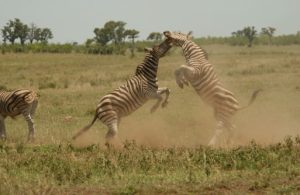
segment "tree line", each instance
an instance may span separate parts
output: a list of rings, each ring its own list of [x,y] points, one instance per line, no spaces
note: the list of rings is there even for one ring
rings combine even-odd
[[[196,41],[200,44],[227,44],[235,46],[244,46],[251,47],[255,44],[256,45],[285,45],[300,44],[300,31],[294,34],[286,35],[279,35],[275,36],[275,34],[276,28],[272,27],[265,27],[261,28],[260,32],[253,26],[247,26],[240,30],[235,31],[231,33],[231,36],[225,37],[207,37],[197,38]]]
[[[50,28],[41,28],[33,23],[28,25],[23,23],[20,19],[16,18],[13,20],[9,20],[1,30],[2,41],[2,45],[0,45],[2,53],[11,52],[32,52],[36,53],[40,52],[59,53],[69,53],[74,52],[96,54],[119,54],[124,55],[128,50],[131,56],[135,56],[135,51],[143,51],[143,47],[147,47],[159,42],[164,38],[161,32],[151,32],[148,36],[146,40],[140,41],[135,41],[139,36],[139,31],[135,29],[126,29],[126,23],[122,21],[109,21],[104,24],[103,27],[97,27],[93,29],[94,36],[86,40],[84,44],[73,43],[55,44],[49,44],[49,40],[54,37]],[[300,31],[293,35],[287,35],[275,36],[276,27],[263,27],[260,32],[253,26],[247,26],[240,30],[232,32],[231,36],[225,37],[207,37],[195,38],[195,41],[201,44],[215,44],[244,45],[250,47],[254,44],[273,45],[300,44]],[[15,42],[19,39],[19,43]]]
[[[35,41],[38,42],[47,43],[49,39],[53,38],[53,34],[49,28],[41,28],[37,27],[33,22],[29,25],[23,23],[20,19],[16,18],[13,20],[9,20],[6,24],[1,30],[2,40],[5,45],[8,41],[9,42],[13,45],[14,45],[16,40],[19,39],[21,45],[24,45],[27,39],[31,44]]]

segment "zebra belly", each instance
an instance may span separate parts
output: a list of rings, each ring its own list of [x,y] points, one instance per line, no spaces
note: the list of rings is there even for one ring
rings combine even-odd
[[[216,109],[221,109],[221,110],[225,109],[233,113],[237,111],[239,107],[239,103],[231,92],[227,90],[222,86],[220,84],[217,80],[216,82],[210,81],[212,82],[207,82],[209,83],[204,85],[206,86],[201,86],[202,82],[199,82],[193,85],[194,89],[204,102],[205,102]]]
[[[8,116],[13,118],[21,114],[21,112],[19,111],[16,111],[12,112],[0,112],[0,113],[3,117],[7,117]]]
[[[113,92],[103,97],[97,107],[98,118],[103,122],[106,123],[106,122],[114,120],[118,118],[126,116],[130,114],[135,111],[143,105],[147,100],[146,98],[139,94],[134,95],[134,93],[124,89],[121,91],[118,89]]]

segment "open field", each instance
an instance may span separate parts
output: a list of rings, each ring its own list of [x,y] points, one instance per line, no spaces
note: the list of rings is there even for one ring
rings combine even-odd
[[[253,105],[245,110],[240,111],[235,118],[237,128],[233,138],[236,147],[224,149],[212,149],[205,146],[212,135],[215,124],[211,108],[204,104],[191,88],[179,89],[176,85],[172,72],[185,61],[178,50],[173,50],[160,61],[158,80],[160,86],[168,86],[171,90],[170,102],[167,108],[161,109],[150,115],[150,107],[155,103],[151,100],[136,112],[121,121],[119,136],[122,141],[135,139],[135,143],[127,142],[123,150],[105,149],[103,145],[106,127],[98,122],[84,135],[75,142],[71,142],[71,138],[78,129],[89,123],[92,119],[97,102],[105,94],[116,88],[134,73],[136,65],[142,61],[144,54],[139,53],[137,57],[132,59],[127,56],[106,56],[75,54],[10,54],[0,55],[0,86],[10,89],[23,87],[37,90],[40,95],[40,102],[35,119],[37,131],[37,138],[35,144],[25,144],[27,125],[21,117],[16,120],[6,119],[8,141],[0,144],[0,193],[13,194],[26,192],[39,194],[44,193],[56,194],[61,193],[148,193],[229,193],[300,192],[300,138],[296,137],[300,132],[300,46],[257,46],[252,48],[212,45],[203,47],[208,51],[210,62],[214,64],[220,78],[229,89],[234,92],[242,106],[247,103],[253,91],[259,88],[264,89]]]

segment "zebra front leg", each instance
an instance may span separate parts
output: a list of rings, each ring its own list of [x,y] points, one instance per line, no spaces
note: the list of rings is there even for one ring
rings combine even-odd
[[[166,107],[169,102],[168,100],[169,98],[170,93],[170,89],[166,87],[161,87],[163,88],[158,88],[158,93],[162,95],[163,94],[165,93],[166,95],[164,100],[162,104],[161,103],[162,108]]]
[[[23,115],[28,125],[28,131],[29,129],[28,136],[27,140],[30,141],[34,141],[35,137],[35,132],[34,123],[32,118],[30,114],[26,112],[27,113],[23,113]]]
[[[155,112],[158,108],[163,98],[162,97],[160,94],[156,94],[155,99],[157,99],[157,103],[156,101],[155,105],[153,105],[150,111],[150,113],[151,113]]]
[[[170,95],[170,90],[166,87],[161,87],[160,89],[159,87],[155,94],[154,94],[149,98],[157,99],[157,101],[155,105],[151,108],[150,112],[152,113],[156,111],[161,103],[162,99],[163,101],[162,94],[164,94],[165,92],[166,96],[164,102],[162,104],[163,109],[168,103],[169,93]]]
[[[191,79],[194,74],[194,68],[186,65],[182,65],[174,72],[177,85],[181,88],[183,88],[184,85],[188,85],[187,86],[189,85],[188,81],[190,77]]]
[[[0,116],[0,139],[5,140],[6,138],[6,134],[5,121],[4,123],[5,116],[4,118],[1,114]]]

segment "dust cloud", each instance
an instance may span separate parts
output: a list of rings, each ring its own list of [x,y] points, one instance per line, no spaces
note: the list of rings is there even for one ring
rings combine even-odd
[[[184,147],[195,147],[201,145],[207,145],[210,139],[213,135],[216,122],[214,119],[212,109],[206,105],[197,101],[198,105],[181,104],[177,105],[176,109],[168,108],[159,111],[159,114],[147,115],[140,120],[130,116],[123,121],[120,128],[120,136],[123,139],[135,140],[138,144],[154,147],[169,147],[173,146]],[[271,94],[267,92],[259,95],[255,103],[245,110],[241,110],[234,116],[233,121],[236,127],[232,136],[232,143],[234,146],[243,145],[247,145],[252,141],[262,145],[266,145],[282,141],[288,136],[295,136],[300,135],[300,104],[295,101],[298,98],[275,94]],[[168,117],[172,112],[173,116]]]
[[[202,145],[207,145],[214,133],[214,129],[216,122],[213,116],[212,108],[206,105],[195,94],[191,100],[192,104],[188,103],[185,96],[181,97],[176,96],[180,101],[176,100],[173,96],[174,101],[169,104],[167,108],[161,109],[151,115],[149,112],[151,103],[148,104],[129,116],[123,118],[119,127],[119,139],[123,142],[126,140],[133,140],[139,145],[143,145],[151,147],[196,147]],[[234,146],[247,145],[252,141],[262,145],[266,145],[283,141],[286,136],[295,136],[300,134],[300,105],[295,101],[297,97],[292,98],[284,97],[274,94],[262,93],[252,105],[246,109],[238,112],[232,120],[236,127],[232,136],[232,143]],[[99,132],[99,123],[77,140],[77,145],[82,145],[104,143],[105,134],[107,130],[103,125]]]

